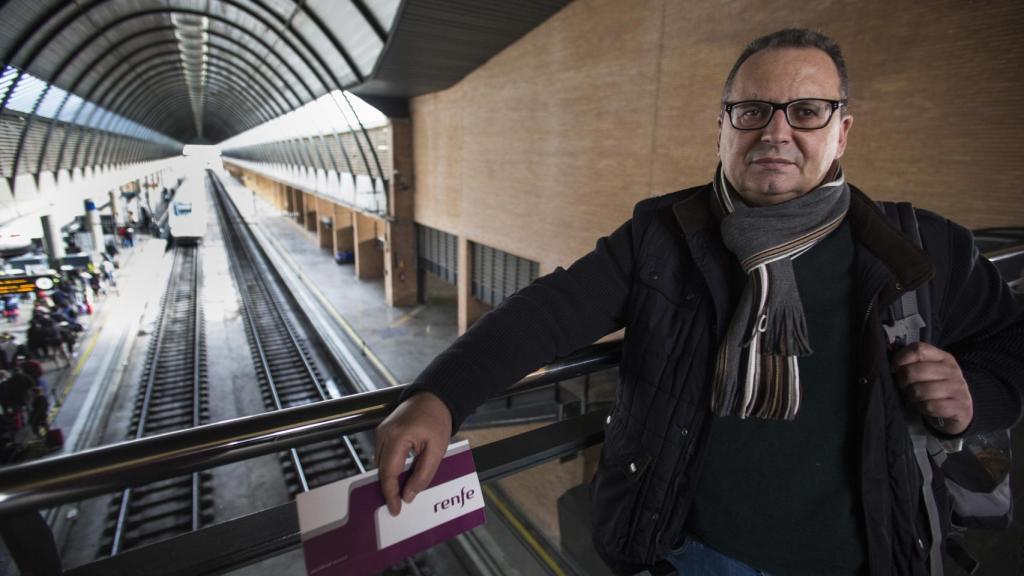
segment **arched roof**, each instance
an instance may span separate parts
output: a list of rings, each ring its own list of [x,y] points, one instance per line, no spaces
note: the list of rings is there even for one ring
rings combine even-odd
[[[217,142],[273,118],[335,88],[349,88],[363,83],[373,70],[385,46],[401,0],[76,0],[11,0],[0,6],[0,60],[102,107],[181,142]]]
[[[61,90],[40,93],[34,109],[57,106],[55,117],[76,116],[72,123],[89,123],[79,112],[60,111],[61,99],[85,101],[103,111],[97,117],[118,119],[184,143],[217,143],[288,112],[334,89],[350,89],[392,116],[406,114],[408,97],[448,87],[566,5],[570,0],[74,0],[0,0],[0,61],[3,65],[5,86],[0,86],[0,112],[8,110],[22,72]],[[36,113],[29,110],[29,126]],[[29,169],[16,162],[18,170]]]

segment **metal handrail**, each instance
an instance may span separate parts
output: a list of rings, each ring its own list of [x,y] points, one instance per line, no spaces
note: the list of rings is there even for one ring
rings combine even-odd
[[[389,414],[407,385],[403,385],[277,411],[234,419],[31,462],[0,470],[0,517],[81,500],[90,497],[280,451],[296,446],[367,430],[375,426]],[[616,366],[621,356],[621,340],[589,346],[530,374],[508,389],[507,393],[515,393]]]
[[[985,254],[988,259],[993,262],[1010,259],[1024,255],[1024,246],[1019,245],[993,250]]]

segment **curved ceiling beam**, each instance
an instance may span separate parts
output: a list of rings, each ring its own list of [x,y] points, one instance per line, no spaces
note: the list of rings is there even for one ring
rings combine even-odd
[[[221,0],[260,22],[268,30],[275,33],[309,69],[325,89],[330,91],[331,85],[326,82],[320,73],[295,46],[288,36],[269,25],[266,19],[234,0]],[[362,82],[364,78],[351,59],[341,46],[337,39],[322,22],[317,15],[300,7],[299,11],[305,13],[331,42],[343,57],[358,82]],[[104,30],[117,25],[120,21],[149,14],[166,12],[189,13],[220,21],[228,21],[224,18],[197,10],[178,8],[172,9],[165,8],[139,11],[106,24]],[[327,66],[320,54],[312,48],[302,35],[294,34],[300,43],[332,79],[334,87],[343,91],[344,87],[331,68]],[[79,16],[69,18],[65,17],[60,25],[55,27],[55,32],[37,47],[25,68],[31,64],[45,46],[49,45],[55,35],[70,23],[75,21]],[[383,178],[383,173],[378,156],[371,143],[368,133],[356,114],[356,120],[369,148],[370,155]],[[290,19],[286,21],[279,15],[268,9],[257,0],[251,0],[272,15],[285,30],[290,30]],[[363,145],[357,137],[356,142],[358,150],[368,173],[373,174]],[[80,15],[85,15],[94,7],[109,0],[97,0],[85,6],[79,6]],[[346,104],[355,113],[350,100],[343,94]],[[86,44],[91,44],[95,39],[95,34]],[[332,96],[332,101],[338,106],[337,102]],[[6,101],[0,105],[1,110]]]
[[[241,52],[234,54],[258,71],[261,75],[265,77],[264,73],[258,68],[257,63],[271,72],[282,85],[286,87],[296,101],[288,104],[293,108],[301,105],[302,99],[298,94],[292,84],[285,79],[278,70],[277,66],[267,65],[262,56],[249,46],[230,36],[213,30],[206,30],[210,36],[227,42],[238,48]],[[146,29],[135,33],[123,39],[120,46],[150,34],[175,31],[177,27],[166,25]],[[78,76],[73,86],[77,87],[78,82],[83,80],[86,74],[99,65],[113,52],[113,47],[93,60]],[[282,66],[286,68],[302,85],[311,100],[313,92],[294,69],[275,52],[270,51]],[[146,44],[145,48],[132,55],[137,56],[155,46],[173,43],[177,46],[177,40],[168,40]],[[271,50],[270,46],[258,36],[243,28],[237,27],[236,29],[246,34],[263,45],[266,49]],[[119,59],[108,71],[108,76],[125,63],[128,59]],[[230,52],[228,48],[215,44],[209,45],[219,49]],[[102,81],[93,85],[88,94],[92,92]],[[248,54],[253,60],[242,57],[241,53]],[[268,81],[268,85],[274,84]]]
[[[153,88],[147,93],[144,89],[128,93],[128,100],[124,101],[123,106],[126,112],[130,111],[134,114],[142,113],[140,106],[144,105],[144,97],[156,94],[155,88],[165,86],[169,80],[180,80],[180,62],[162,62],[154,65],[146,70],[148,83],[146,88]],[[223,76],[207,76],[208,85],[223,89],[238,91],[238,95],[250,109],[254,110],[264,122],[275,117],[273,111],[260,106],[259,98],[250,92],[246,86],[232,74],[228,73]],[[147,112],[166,115],[166,113],[177,111],[168,107],[154,107],[150,106]],[[213,69],[221,69],[220,64],[209,67]]]
[[[249,30],[225,18],[213,17],[212,19],[221,23],[230,28],[238,30],[254,40],[267,50],[267,54],[273,54],[275,58],[281,62],[302,85],[311,99],[314,93],[301,74],[300,74],[267,43],[263,38]],[[89,91],[83,99],[87,101],[91,101],[91,94],[102,82],[91,87]],[[98,57],[86,68],[83,74],[93,69],[99,61]],[[225,38],[237,43],[237,41],[230,37],[216,32],[215,35]],[[82,109],[79,109],[72,120],[72,123],[76,121]],[[60,155],[63,156],[63,151],[66,144],[66,137],[64,142],[62,142]],[[105,90],[100,99],[102,101],[106,100]],[[175,31],[177,28],[173,26],[165,26],[164,28],[170,28]],[[250,49],[255,56],[259,58],[255,51]],[[291,88],[291,84],[287,82],[283,83]],[[304,62],[309,68],[309,63]],[[274,67],[269,67],[276,72]],[[126,68],[126,72],[132,69]],[[119,84],[120,78],[117,79]]]
[[[162,74],[166,77],[156,84],[151,84],[151,88],[156,88],[179,82],[177,85],[181,85],[179,81],[180,77],[177,73],[176,69],[167,68]],[[79,152],[84,142],[84,138],[80,138],[76,144],[75,149],[72,154],[73,162],[73,166],[78,164],[73,160],[79,158]],[[223,89],[224,88],[231,90],[238,90],[237,84],[233,85],[226,85],[219,78],[215,82],[211,82],[211,84]],[[144,91],[129,92],[132,101],[138,98]],[[171,115],[178,109],[169,109]]]
[[[144,90],[130,91],[132,90],[121,90],[117,97],[118,103],[123,102],[125,98],[137,98],[140,94],[148,96],[151,92]],[[70,131],[67,131],[58,158],[58,166],[63,159],[67,141],[70,136]],[[72,159],[77,159],[79,150],[83,144],[83,139],[80,138],[76,144],[75,149],[72,154]],[[93,112],[80,124],[83,131],[91,122]],[[183,92],[188,90],[180,80],[180,75],[175,76],[179,81],[178,85],[180,86]],[[159,132],[163,126],[155,126],[147,124],[149,128]],[[105,100],[95,105],[100,106],[106,103]],[[78,113],[73,121],[77,119]],[[77,126],[78,122],[73,123]],[[180,71],[180,63],[178,69]],[[80,108],[78,112],[82,112]]]
[[[116,83],[111,83],[96,102],[97,106],[108,108],[112,112],[116,110],[119,115],[131,117],[138,116],[134,106],[129,112],[126,98],[133,102],[139,98],[159,99],[161,96],[154,90],[129,90],[121,88],[121,84],[130,79],[149,80],[144,74],[148,74],[157,67],[153,66],[140,73],[138,67],[130,67],[126,69],[132,71],[136,76],[122,74]],[[161,133],[164,127],[150,124],[144,124]],[[165,67],[169,64],[175,64],[180,71],[180,62],[164,62]],[[82,110],[80,107],[72,121],[77,124],[77,119]],[[91,119],[91,113],[89,117],[82,124],[88,124]],[[114,94],[113,99],[108,102],[109,94]],[[63,156],[64,142],[62,148],[59,158]],[[180,84],[184,87],[184,81]],[[257,105],[254,109],[260,109]],[[65,143],[67,138],[66,134]]]
[[[53,117],[59,118],[68,100],[69,95],[75,93],[79,83],[83,80],[92,69],[113,53],[115,46],[123,46],[137,39],[152,34],[176,30],[175,26],[167,25],[142,30],[123,39],[120,45],[113,45],[80,72],[70,86],[65,97],[60,104]],[[133,71],[130,61],[126,59],[121,59],[109,68],[107,77],[93,85],[82,99],[90,102],[93,92],[107,80],[119,67],[124,69],[110,85],[117,85],[122,76]],[[228,41],[250,55],[255,61],[259,62],[259,56],[252,48],[229,36],[215,31],[208,31],[209,35]],[[287,87],[297,103],[290,106],[295,109],[302,101],[292,85],[283,78],[275,66],[263,66],[271,71],[283,86]],[[55,124],[51,123],[43,140],[42,148],[47,149]],[[36,173],[40,173],[44,156],[40,155]],[[248,64],[262,74],[262,69],[255,64],[247,61]],[[147,44],[147,49],[155,45],[164,44],[161,42]]]
[[[350,0],[353,5],[371,28],[382,43],[386,43],[387,39],[387,34],[379,20],[377,18],[362,0]]]
[[[285,34],[269,25],[266,19],[233,0],[224,0],[224,2],[247,14],[261,23],[270,31],[276,33],[279,37],[318,79],[323,87],[330,90],[330,85],[323,78],[320,73],[295,46]],[[361,82],[365,78],[334,35],[323,23],[315,13],[306,10],[300,4],[299,11],[306,13],[309,17],[345,60],[354,76]],[[294,34],[303,46],[317,61],[326,73],[330,75],[336,88],[344,88],[331,68],[327,66],[318,52],[313,49],[301,34]],[[165,12],[191,13],[224,22],[230,21],[217,16],[199,11],[179,8],[158,10],[140,11],[131,16],[138,17],[147,14]],[[107,0],[101,0],[84,7],[80,7],[78,15],[64,18],[61,24],[55,27],[57,35],[72,21],[73,22],[93,8]],[[267,8],[257,1],[256,3],[274,17],[286,30],[290,30],[290,18],[287,22],[279,15]],[[16,55],[23,47],[25,42],[32,37],[31,34],[21,37],[5,58],[9,60],[10,53]],[[25,68],[31,65],[35,58],[52,40],[52,36],[40,43],[37,47]],[[47,23],[58,11],[52,11],[41,20]],[[367,162],[362,144],[357,141],[363,160]],[[375,150],[371,148],[371,152],[377,164],[379,173],[379,162]],[[365,127],[359,122],[360,128],[369,142]],[[276,51],[268,49],[268,53],[273,53],[280,58]],[[86,44],[90,44],[96,38],[91,38]],[[367,21],[372,24],[372,20],[368,18]],[[296,74],[296,78],[303,78]],[[107,28],[112,26],[108,23]]]
[[[211,123],[215,123],[222,128],[231,125],[227,123],[232,120],[237,123],[245,123],[245,118],[235,107],[225,107],[222,101],[216,101],[216,107],[224,114],[216,117],[211,116]],[[188,103],[191,96],[187,93],[179,93],[167,97],[167,103],[176,105]],[[211,105],[215,104],[211,101]]]
[[[280,60],[285,61],[280,55],[257,36],[226,18],[197,10],[182,8],[161,8],[134,12],[109,22],[79,45],[73,53],[78,54],[113,28],[130,20],[153,14],[184,13],[208,18],[225,24],[234,28],[243,30],[256,39]],[[320,73],[305,57],[284,34],[270,26],[264,18],[230,0],[224,0],[262,23],[267,30],[275,33],[292,51],[326,89],[331,89]],[[80,15],[70,18],[65,17],[62,22],[48,38],[40,43],[29,58],[27,64],[23,64],[14,80],[15,85],[19,81],[24,69],[29,68],[38,56],[65,27],[92,8],[106,0],[91,3],[88,9],[80,8]],[[307,49],[316,57],[318,61],[331,75],[336,85],[340,85],[337,79],[315,51],[311,49],[302,37],[297,35]],[[10,54],[17,54],[27,39],[24,35]],[[9,90],[0,106],[0,111],[4,108],[13,90]],[[292,70],[293,74],[300,80],[312,95],[301,76]],[[48,22],[50,18],[45,18],[44,23]],[[358,70],[352,70],[358,75]],[[61,156],[63,156],[63,143]],[[363,155],[361,144],[360,151]]]
[[[115,67],[122,67],[129,73],[137,66],[143,63],[171,56],[176,61],[180,62],[181,53],[178,49],[178,44],[176,40],[165,40],[148,44],[144,48],[133,54],[132,58],[118,63]],[[210,54],[216,53],[219,60],[229,62],[240,66],[244,65],[245,73],[261,82],[264,87],[275,87],[270,79],[260,70],[256,68],[249,60],[222,46],[210,44]],[[270,92],[281,107],[290,108],[290,104],[286,98],[276,98],[276,92]],[[226,53],[227,57],[219,56]],[[168,47],[173,47],[169,51]]]
[[[288,111],[273,97],[265,86],[257,82],[245,83],[248,78],[247,71],[231,60],[222,58],[211,52],[207,63],[208,69],[222,71],[225,77],[237,82],[239,87],[247,96],[251,97],[257,108],[264,111],[271,119]],[[142,76],[143,72],[148,73],[153,70],[162,70],[172,66],[177,70],[181,71],[181,64],[176,51],[169,51],[155,56],[144,63],[149,67],[142,69],[137,76],[131,76],[132,80],[137,80],[141,83],[149,79]],[[129,109],[119,101],[118,106],[110,108],[123,116],[129,116]],[[255,93],[248,88],[250,84],[260,91],[262,95]],[[156,60],[156,56],[169,57],[172,59]],[[134,94],[145,94],[140,90],[135,90]],[[132,108],[131,115],[136,114],[136,110]],[[149,95],[156,96],[152,91]]]
[[[149,56],[146,60],[153,61],[159,58],[166,57],[172,57],[176,62],[180,52],[176,50],[171,51],[166,51]],[[255,73],[260,74],[264,83],[263,88],[264,92],[272,93],[275,87],[266,76],[261,74],[261,70],[257,68],[253,67]],[[167,40],[148,45],[145,49],[146,52],[150,50],[155,46],[173,44],[176,46],[176,40]],[[327,165],[319,148],[315,148],[316,154],[320,164],[326,171]],[[336,171],[341,171],[336,159],[333,155],[328,154],[331,164]],[[320,132],[317,136],[323,141],[325,138],[323,128],[318,126],[318,131]],[[243,58],[238,57],[239,62],[245,62],[248,67],[253,65]],[[292,92],[298,100],[298,96],[294,91],[289,84],[285,83]],[[211,44],[212,47],[222,51],[223,47]],[[223,61],[233,64],[235,62],[228,60]],[[135,67],[128,67],[134,71]],[[283,83],[283,78],[278,77]],[[120,111],[120,107],[114,109]],[[135,115],[134,109],[131,115]],[[341,147],[340,140],[339,141],[339,147]],[[335,135],[336,140],[339,138]]]
[[[199,10],[180,7],[167,7],[134,11],[106,23],[71,52],[81,52],[84,47],[90,45],[98,38],[103,36],[112,28],[127,20],[153,14],[178,13],[190,14],[224,22],[231,22],[221,16]],[[85,16],[96,7],[111,0],[95,0],[84,5],[76,4],[79,9],[77,14],[63,17],[47,37],[36,45],[27,59],[18,67],[23,70],[30,68],[45,48],[72,23]],[[220,0],[258,21],[269,31],[273,33],[291,49],[292,53],[296,55],[318,79],[323,87],[330,90],[330,84],[324,80],[319,70],[312,66],[287,35],[271,26],[266,18],[235,0]],[[342,88],[339,80],[323,60],[319,53],[315,51],[301,35],[295,34],[296,37],[307,51],[315,58],[317,62],[333,79],[335,87]],[[31,37],[32,33],[22,36],[8,54],[16,56]],[[272,15],[285,30],[289,29],[289,24],[279,15],[260,4],[262,8]],[[51,11],[48,18],[38,20],[32,30],[45,25],[55,14]],[[364,80],[358,69],[353,66],[351,70],[360,82]],[[342,54],[348,64],[352,61],[346,54]],[[1,111],[6,104],[7,97],[0,106]]]
[[[219,68],[243,80],[242,85],[253,85],[260,94],[260,102],[266,106],[276,109],[278,115],[291,111],[286,100],[283,104],[275,96],[275,90],[273,85],[267,77],[251,69],[251,65],[247,61],[243,67],[241,61],[221,56],[219,50],[210,50],[209,54],[208,63],[217,63]],[[152,55],[149,62],[175,62],[180,64],[179,54],[176,50]]]

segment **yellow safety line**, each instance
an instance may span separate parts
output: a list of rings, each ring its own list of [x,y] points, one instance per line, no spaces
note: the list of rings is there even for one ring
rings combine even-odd
[[[409,322],[416,317],[419,313],[423,311],[426,307],[421,305],[414,308],[413,310],[391,323],[391,327],[399,327],[404,325]]]
[[[310,289],[326,310],[343,328],[350,337],[361,346],[363,353],[378,370],[388,382],[390,386],[398,386],[399,382],[397,380],[358,334],[336,310],[309,278],[270,234],[263,235],[273,244],[278,253],[288,264],[303,283]]]
[[[52,407],[48,416],[48,423],[52,423],[74,385],[79,375],[95,346],[101,333],[106,321],[106,315],[104,315],[104,319],[95,327],[94,332],[88,343],[80,356],[78,361],[71,374],[69,381],[65,384],[58,402]]]
[[[514,515],[510,508],[506,505],[493,489],[488,486],[484,486],[483,489],[486,497],[497,507],[499,511],[513,528],[518,532],[520,536],[534,552],[547,566],[556,576],[567,576],[566,572],[561,568],[555,560],[540,543]]]

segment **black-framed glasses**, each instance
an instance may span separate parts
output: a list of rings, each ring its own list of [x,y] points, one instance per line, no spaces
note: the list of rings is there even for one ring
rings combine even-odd
[[[820,129],[828,125],[835,110],[845,105],[847,101],[809,98],[811,99],[800,99],[782,103],[753,100],[729,103],[723,105],[733,127],[739,130],[761,130],[769,124],[776,110],[783,110],[787,121],[792,128],[806,130]]]

